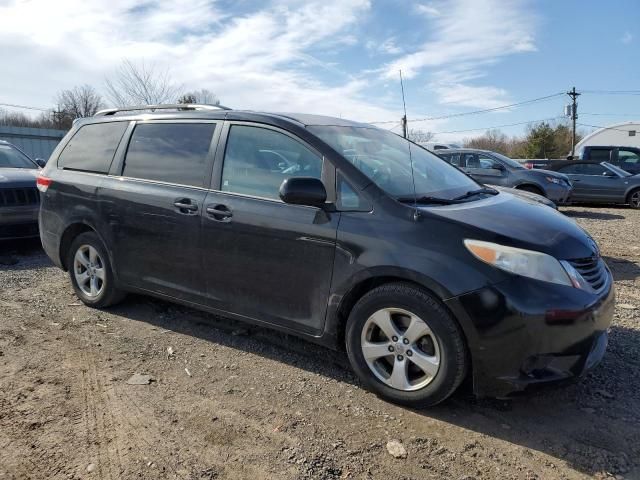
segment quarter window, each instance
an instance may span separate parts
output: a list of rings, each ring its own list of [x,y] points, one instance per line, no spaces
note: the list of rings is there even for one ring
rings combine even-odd
[[[241,125],[232,125],[228,137],[223,167],[221,190],[266,198],[279,199],[279,187],[285,179],[291,177],[312,177],[321,179],[323,159],[298,141],[285,134],[265,128]]]
[[[148,123],[137,125],[132,135],[126,156],[123,172],[123,176],[135,178],[167,182],[190,186],[203,187],[207,161],[215,127],[213,123]]]
[[[129,122],[122,121],[120,122],[99,123],[86,125],[80,128],[65,147],[58,160],[58,167],[62,168],[97,173],[104,173],[108,172],[116,150]]]

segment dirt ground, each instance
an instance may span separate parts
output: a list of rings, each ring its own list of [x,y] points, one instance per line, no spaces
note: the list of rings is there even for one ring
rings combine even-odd
[[[123,304],[108,311],[93,310],[79,304],[64,273],[51,265],[36,241],[0,245],[0,455],[0,479],[339,479],[523,479],[640,478],[640,212],[624,208],[570,207],[562,211],[587,229],[598,241],[615,277],[618,301],[607,354],[601,365],[578,383],[505,402],[475,400],[464,387],[442,406],[421,412],[388,404],[362,389],[349,370],[345,356],[291,337],[244,325],[146,297],[130,296]],[[386,443],[393,438],[404,443],[408,458],[396,459],[386,451]],[[149,374],[155,380],[148,385],[130,385],[126,383],[133,373]]]

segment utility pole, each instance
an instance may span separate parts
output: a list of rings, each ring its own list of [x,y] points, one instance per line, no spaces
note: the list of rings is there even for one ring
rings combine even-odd
[[[576,91],[575,85],[570,92],[566,92],[572,99],[572,107],[571,111],[572,125],[572,145],[571,154],[572,160],[575,156],[576,132],[577,108],[577,97],[582,95]]]

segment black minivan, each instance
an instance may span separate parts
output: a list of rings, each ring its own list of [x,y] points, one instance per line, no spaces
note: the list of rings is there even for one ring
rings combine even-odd
[[[361,383],[388,400],[422,408],[443,401],[470,375],[476,395],[503,397],[537,384],[577,377],[598,363],[604,354],[615,302],[612,277],[591,237],[573,222],[552,209],[480,185],[464,173],[423,148],[385,130],[347,120],[304,114],[269,114],[190,105],[107,111],[77,122],[56,149],[37,182],[41,193],[40,230],[43,246],[54,263],[69,272],[74,291],[85,304],[102,309],[122,299],[125,292],[149,294],[232,318],[280,329],[346,352]]]

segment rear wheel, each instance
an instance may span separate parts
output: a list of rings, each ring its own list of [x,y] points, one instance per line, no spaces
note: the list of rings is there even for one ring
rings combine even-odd
[[[67,259],[67,265],[72,285],[79,299],[88,306],[102,308],[115,304],[124,298],[124,293],[116,288],[113,273],[105,247],[99,237],[93,232],[86,232],[77,236],[72,242]]]
[[[467,370],[467,355],[462,333],[457,323],[440,303],[426,292],[410,284],[394,283],[375,288],[360,299],[354,307],[348,319],[346,335],[346,345],[349,358],[354,371],[368,388],[382,397],[390,401],[418,408],[434,405],[448,398],[461,383]]]
[[[637,189],[633,191],[628,195],[628,201],[629,205],[633,208],[640,209],[640,189]]]

